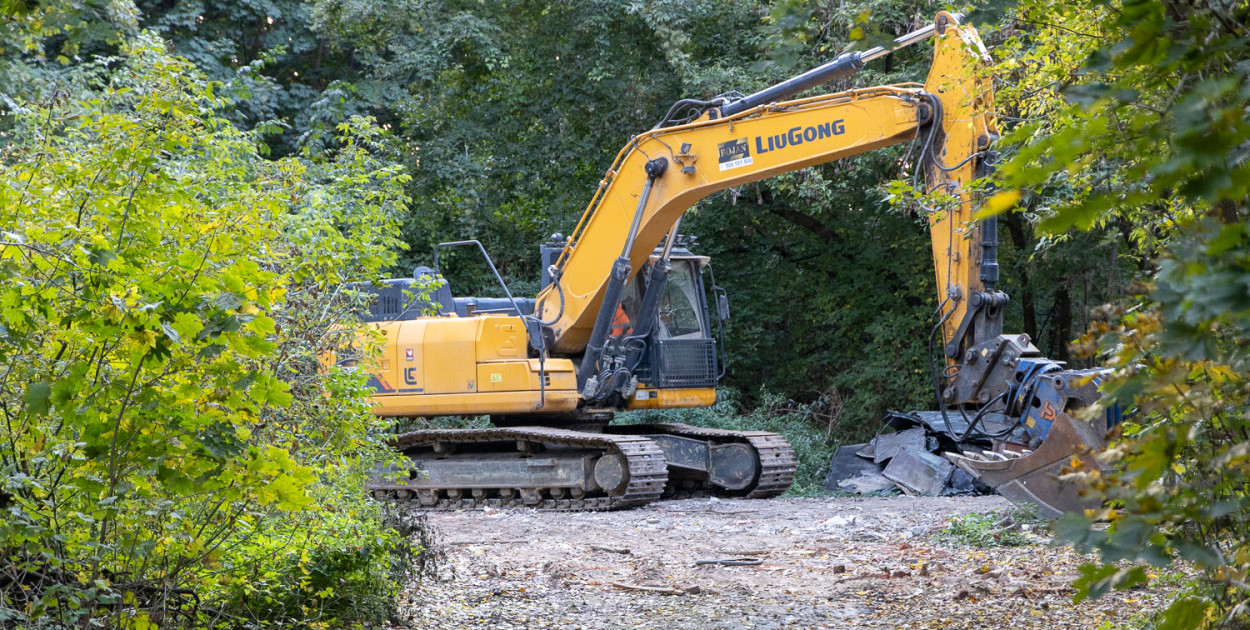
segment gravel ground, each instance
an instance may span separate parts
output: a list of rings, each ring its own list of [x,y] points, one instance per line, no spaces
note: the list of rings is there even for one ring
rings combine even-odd
[[[1070,584],[1084,559],[1070,550],[1047,547],[1043,537],[1024,547],[982,549],[937,543],[933,537],[954,515],[1010,508],[1000,497],[891,497],[887,498],[793,498],[762,500],[692,500],[661,502],[641,509],[607,513],[545,513],[528,510],[454,512],[430,514],[429,523],[439,531],[449,558],[441,579],[414,586],[404,595],[408,621],[420,628],[738,629],[743,628],[1001,628],[1117,628],[1130,624],[1134,615],[1164,605],[1169,591],[1157,585],[1074,606]],[[696,561],[738,556],[758,557],[763,562],[753,566],[696,565]],[[641,588],[667,589],[669,594]]]

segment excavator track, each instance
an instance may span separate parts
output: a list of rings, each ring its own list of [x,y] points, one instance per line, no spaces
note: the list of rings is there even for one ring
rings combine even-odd
[[[454,510],[484,508],[530,507],[535,509],[559,511],[585,511],[612,510],[640,506],[659,499],[667,483],[667,470],[663,453],[654,443],[640,436],[591,433],[544,427],[507,427],[509,428],[424,430],[397,435],[389,444],[406,453],[413,453],[425,447],[456,445],[487,445],[493,443],[529,443],[601,452],[602,456],[616,455],[623,460],[623,487],[614,492],[600,490],[584,492],[584,496],[568,496],[568,489],[506,485],[495,487],[428,487],[420,487],[374,479],[367,487],[378,498],[391,499],[417,510]]]
[[[707,485],[693,488],[670,488],[668,492],[676,498],[705,495],[758,499],[775,497],[784,493],[791,486],[795,474],[797,461],[793,450],[780,434],[762,431],[735,431],[705,428],[676,423],[661,423],[659,424],[617,425],[606,428],[613,434],[643,435],[652,434],[664,434],[719,443],[741,443],[749,445],[755,451],[758,473],[752,484],[744,490],[724,491]]]

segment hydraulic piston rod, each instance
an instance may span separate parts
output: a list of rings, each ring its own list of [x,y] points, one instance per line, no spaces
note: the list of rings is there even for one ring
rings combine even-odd
[[[868,62],[883,56],[895,50],[921,42],[933,36],[936,32],[936,26],[931,24],[923,28],[895,39],[890,47],[878,46],[863,52],[852,52],[844,53],[833,60],[798,76],[750,95],[737,101],[725,105],[721,110],[722,116],[731,116],[764,104],[786,99],[819,85],[857,72]]]

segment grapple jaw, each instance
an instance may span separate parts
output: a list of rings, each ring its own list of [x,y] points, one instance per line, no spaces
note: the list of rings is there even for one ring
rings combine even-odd
[[[1092,424],[1077,420],[1060,411],[1056,416],[1045,438],[1036,449],[1016,452],[997,442],[994,451],[966,451],[962,453],[945,452],[946,459],[1016,504],[1035,506],[1042,517],[1057,518],[1068,512],[1076,512],[1098,507],[1100,500],[1086,493],[1078,482],[1064,477],[1064,473],[1075,469],[1096,470],[1100,467],[1094,456],[1105,448],[1105,429],[1099,419]]]

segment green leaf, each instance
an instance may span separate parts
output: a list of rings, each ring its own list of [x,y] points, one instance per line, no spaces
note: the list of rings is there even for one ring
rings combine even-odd
[[[976,218],[984,218],[1000,214],[1014,207],[1018,202],[1022,196],[1021,190],[1008,190],[999,192],[990,197],[976,214]]]
[[[1191,630],[1202,627],[1209,611],[1212,607],[1212,603],[1206,599],[1191,596],[1175,599],[1160,616],[1160,621],[1156,628],[1160,630]]]
[[[1053,215],[1043,220],[1038,226],[1038,231],[1049,234],[1060,234],[1071,228],[1089,229],[1096,221],[1104,216],[1108,209],[1112,207],[1112,200],[1105,196],[1100,195],[1089,198],[1082,203],[1062,207],[1056,210]]]
[[[1229,250],[1242,244],[1246,239],[1246,234],[1245,225],[1241,223],[1231,223],[1223,226],[1217,236],[1207,242],[1206,254],[1209,256],[1217,256]]]
[[[1079,567],[1078,570],[1081,575],[1073,584],[1076,591],[1073,597],[1074,604],[1089,598],[1097,599],[1110,590],[1112,577],[1120,571],[1113,565],[1101,565],[1087,564]]]
[[[1148,578],[1143,567],[1138,566],[1121,569],[1109,564],[1103,565],[1097,565],[1087,564],[1077,568],[1081,575],[1073,584],[1076,591],[1073,598],[1074,603],[1078,603],[1088,598],[1098,599],[1114,588],[1118,590],[1125,590],[1148,582]]]
[[[1090,519],[1082,513],[1071,512],[1065,514],[1054,524],[1053,529],[1057,540],[1069,542],[1080,552],[1084,553],[1107,540],[1107,534],[1103,531],[1093,529]]]
[[[173,331],[175,337],[170,338],[176,341],[183,339],[193,339],[204,327],[203,323],[199,317],[193,313],[185,312],[174,315],[174,321],[167,326]]]
[[[162,322],[160,326],[162,331],[169,340],[176,344],[181,344],[181,337],[177,331],[168,323]]]
[[[26,409],[30,414],[38,416],[46,415],[50,409],[50,397],[52,389],[48,383],[44,382],[35,382],[29,384],[22,398],[26,405]]]
[[[232,310],[237,309],[244,304],[244,299],[239,295],[230,291],[219,294],[213,301],[213,305],[223,310]]]
[[[1194,542],[1182,541],[1176,546],[1182,558],[1195,563],[1205,568],[1215,567],[1220,564],[1219,555],[1213,550],[1206,545]]]

